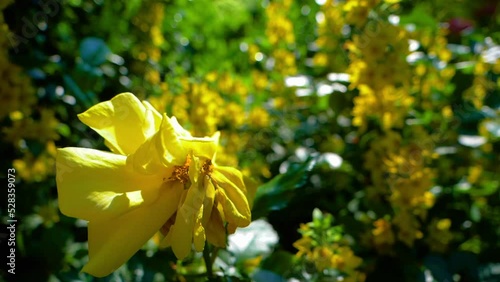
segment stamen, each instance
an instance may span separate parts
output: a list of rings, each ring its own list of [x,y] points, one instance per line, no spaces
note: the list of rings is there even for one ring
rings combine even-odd
[[[174,166],[174,170],[173,170],[172,174],[168,180],[180,181],[180,182],[184,184],[188,182],[189,180],[189,167],[191,160],[192,159],[188,156],[187,156],[185,164],[182,166]]]
[[[206,160],[202,166],[201,171],[201,172],[206,175],[210,176],[213,171],[213,166],[211,160]]]

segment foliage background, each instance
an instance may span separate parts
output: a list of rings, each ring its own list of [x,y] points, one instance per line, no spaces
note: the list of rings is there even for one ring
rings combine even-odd
[[[246,246],[235,240],[227,251],[221,251],[215,265],[221,280],[296,281],[433,281],[499,281],[500,193],[500,96],[498,91],[500,68],[500,18],[496,1],[368,1],[267,1],[205,0],[152,1],[54,0],[12,1],[0,0],[0,80],[2,139],[0,146],[4,184],[8,168],[16,168],[17,265],[15,278],[2,268],[2,279],[24,281],[203,281],[204,267],[200,253],[178,263],[169,250],[158,250],[152,240],[123,267],[107,278],[97,279],[78,272],[87,259],[86,223],[61,215],[58,209],[54,173],[55,147],[78,146],[107,150],[100,138],[75,118],[78,113],[121,92],[131,92],[178,119],[196,135],[203,136],[220,129],[223,140],[217,162],[240,167],[259,189],[254,200],[253,218],[257,222],[246,231],[253,240]],[[5,223],[8,217],[3,201],[0,215]],[[2,236],[2,254],[8,253]]]

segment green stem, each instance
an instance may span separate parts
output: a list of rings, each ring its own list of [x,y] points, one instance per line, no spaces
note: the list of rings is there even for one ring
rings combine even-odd
[[[209,242],[205,242],[205,246],[203,252],[203,256],[206,268],[206,274],[209,280],[211,280],[213,277],[213,261],[214,261],[211,257],[211,249],[209,244],[207,243]]]

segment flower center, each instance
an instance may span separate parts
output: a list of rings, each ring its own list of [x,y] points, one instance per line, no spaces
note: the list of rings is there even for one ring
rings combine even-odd
[[[206,160],[203,164],[201,170],[202,173],[206,175],[210,176],[213,171],[213,167],[212,162],[211,160]]]
[[[191,159],[188,154],[186,161],[184,165],[180,166],[174,166],[174,169],[171,176],[168,180],[175,180],[179,181],[184,184],[188,182],[189,180],[189,167],[191,160]]]

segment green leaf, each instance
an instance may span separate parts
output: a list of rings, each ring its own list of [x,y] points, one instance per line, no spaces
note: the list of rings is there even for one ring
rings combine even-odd
[[[302,187],[308,175],[317,162],[316,158],[313,157],[303,163],[296,166],[291,166],[286,173],[277,176],[267,183],[258,188],[256,194],[252,211],[252,216],[253,220],[266,216],[271,210],[278,210],[286,207],[298,188]]]
[[[500,182],[496,180],[488,180],[490,181],[485,181],[481,183],[481,187],[479,188],[474,188],[470,190],[470,195],[473,196],[488,196],[493,194],[497,192],[497,191],[500,186]]]
[[[141,6],[142,0],[129,0],[131,1],[127,1],[125,14],[127,18],[129,18],[136,14],[139,9]]]
[[[288,252],[282,250],[278,250],[272,254],[263,261],[261,266],[261,270],[267,270],[276,274],[286,277],[290,272],[294,265],[294,255]],[[274,280],[277,281],[279,280]]]
[[[477,204],[473,203],[470,209],[470,218],[475,222],[479,222],[481,219],[481,212],[479,206]]]
[[[66,124],[63,123],[59,123],[57,127],[57,132],[61,135],[65,137],[69,137],[71,135],[71,131],[70,127]]]
[[[65,88],[69,90],[74,96],[78,102],[86,108],[90,108],[93,104],[92,97],[96,97],[93,94],[90,98],[89,95],[82,91],[80,87],[74,80],[71,76],[67,75],[63,75],[63,80],[65,84]]]
[[[337,115],[347,108],[350,107],[349,103],[349,97],[347,97],[347,94],[338,92],[331,93],[333,94],[323,96],[328,98],[330,107],[334,112]]]
[[[400,24],[405,25],[409,24],[413,24],[418,28],[428,28],[433,30],[437,29],[438,25],[438,23],[433,17],[429,15],[426,9],[421,5],[419,5],[414,8],[410,14],[406,15],[402,15],[400,18]]]

